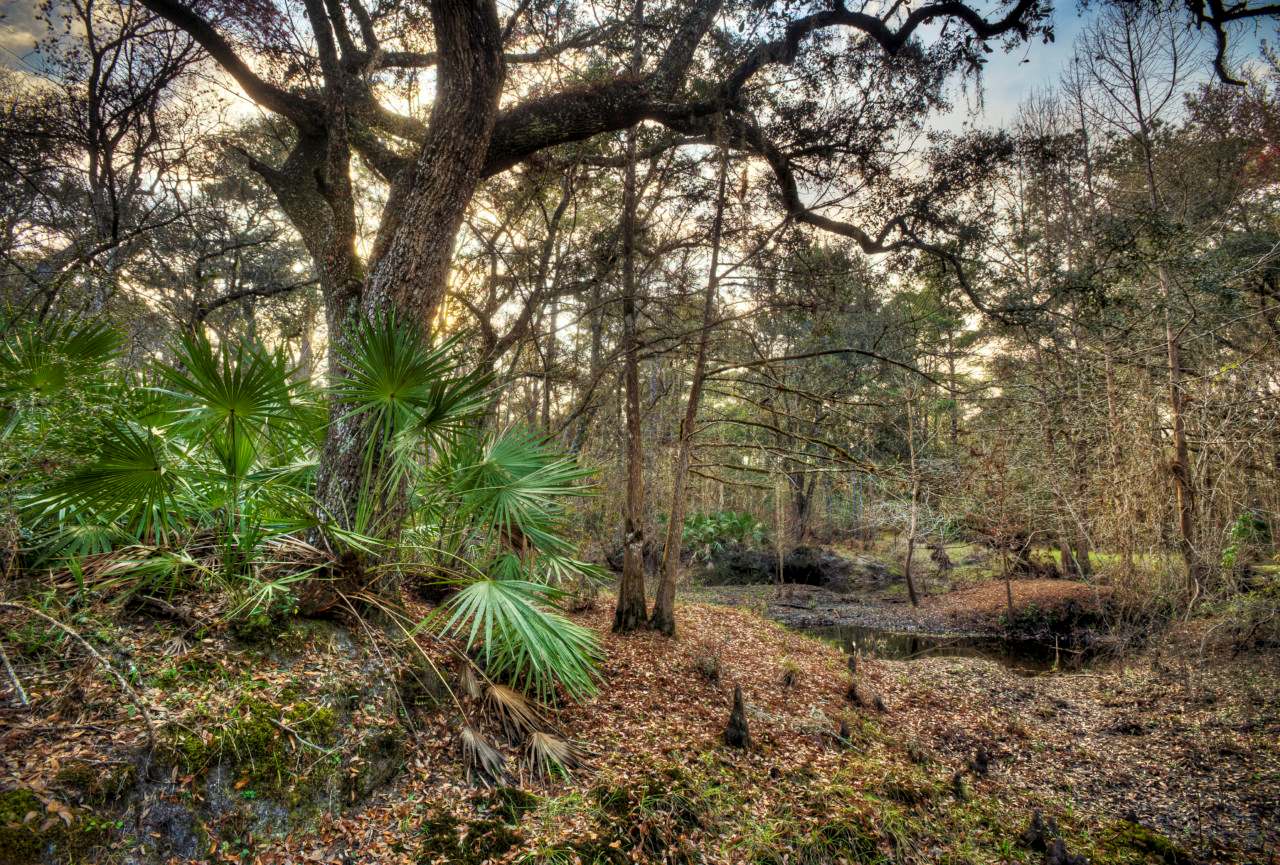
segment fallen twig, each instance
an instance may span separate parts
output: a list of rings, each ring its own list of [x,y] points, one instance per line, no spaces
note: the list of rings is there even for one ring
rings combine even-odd
[[[0,642],[0,658],[3,662],[4,666],[22,705],[25,707],[30,707],[30,702],[12,665],[2,642]]]
[[[155,749],[157,739],[154,725],[149,711],[141,698],[130,685],[125,677],[99,652],[81,635],[71,627],[44,613],[22,605],[10,602],[0,602],[0,608],[27,614],[40,619],[61,631],[83,646],[96,661],[115,678],[121,687],[138,708],[146,726],[149,750]]]

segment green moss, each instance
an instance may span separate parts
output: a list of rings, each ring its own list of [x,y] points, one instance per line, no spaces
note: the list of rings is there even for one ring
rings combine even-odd
[[[56,831],[56,827],[46,832],[41,832],[38,827],[46,815],[44,804],[29,790],[19,789],[0,793],[0,863],[22,865],[39,861],[45,848],[53,839],[45,837]],[[38,816],[24,824],[24,817],[33,811]],[[64,825],[59,821],[58,826]]]
[[[229,714],[222,724],[206,726],[214,731],[206,736],[184,727],[169,731],[159,750],[162,761],[176,766],[181,773],[198,776],[219,763],[238,769],[252,793],[276,796],[288,793],[292,805],[304,798],[314,779],[298,770],[314,760],[298,761],[297,747],[313,749],[330,745],[336,737],[338,715],[333,708],[302,701],[292,703],[283,710],[259,697],[246,696]],[[293,742],[295,735],[307,742]],[[323,768],[322,761],[310,771]]]
[[[136,767],[131,764],[118,764],[105,766],[79,762],[72,762],[63,767],[54,778],[58,785],[76,794],[82,803],[99,807],[110,804],[126,793],[137,780]]]
[[[59,819],[49,823],[50,814],[40,799],[31,790],[15,789],[0,793],[0,865],[30,865],[41,862],[50,853],[60,862],[70,861],[102,842],[115,824],[77,814],[70,825]],[[24,820],[32,811],[36,815],[29,821]]]
[[[701,786],[683,770],[677,767],[669,767],[622,787],[599,785],[589,795],[598,807],[597,818],[606,846],[619,850],[633,850],[663,861],[678,862],[692,861],[685,841],[691,833],[703,827],[709,817],[710,801],[716,790],[711,786]]]
[[[1109,824],[1104,830],[1101,848],[1103,852],[1114,857],[1119,861],[1134,861],[1125,854],[1137,853],[1142,857],[1139,861],[1163,863],[1167,865],[1181,865],[1195,861],[1192,856],[1167,837],[1149,828],[1128,820],[1122,820]]]
[[[530,811],[537,808],[540,801],[539,797],[516,787],[506,786],[501,786],[492,791],[485,799],[490,813],[502,818],[509,824],[518,825],[525,814]]]
[[[212,681],[226,678],[228,672],[213,658],[196,657],[180,661],[171,661],[152,675],[149,680],[154,686],[169,690],[182,685],[204,684]]]
[[[231,623],[230,630],[233,636],[246,644],[262,644],[276,639],[286,632],[297,609],[296,600],[288,593],[275,599],[267,606],[258,606],[243,614]]]
[[[522,834],[500,820],[480,819],[465,823],[444,809],[437,809],[431,813],[419,828],[420,843],[416,854],[419,865],[434,865],[441,862],[450,865],[478,865],[502,857],[524,841]]]

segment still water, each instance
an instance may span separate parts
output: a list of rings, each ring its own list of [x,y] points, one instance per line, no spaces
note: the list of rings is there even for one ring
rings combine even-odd
[[[859,653],[864,657],[894,660],[907,660],[925,657],[948,657],[981,658],[997,662],[1015,671],[1029,675],[1036,675],[1062,670],[1077,669],[1081,666],[1078,653],[1056,649],[1054,645],[1033,641],[1014,641],[993,637],[910,634],[860,626],[844,625],[804,629],[808,633],[839,646],[848,653]]]

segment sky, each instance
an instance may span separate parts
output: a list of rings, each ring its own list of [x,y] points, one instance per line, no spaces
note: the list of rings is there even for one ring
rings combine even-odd
[[[982,77],[983,101],[975,121],[980,125],[998,126],[1012,119],[1020,105],[1037,91],[1046,89],[1056,84],[1072,55],[1076,39],[1095,12],[1082,13],[1077,10],[1075,2],[1057,3],[1054,12],[1055,41],[1048,44],[1038,41],[1022,45],[1010,52],[997,51],[990,56]],[[975,101],[975,95],[970,91],[967,105],[965,95],[957,95],[956,117],[966,114]]]
[[[34,0],[0,0],[0,65],[10,68],[23,68],[22,58],[31,50],[34,44],[34,33],[43,31],[43,27],[35,22],[35,12],[37,4]]]

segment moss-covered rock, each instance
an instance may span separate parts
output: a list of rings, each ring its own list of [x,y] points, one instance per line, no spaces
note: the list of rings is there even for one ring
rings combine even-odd
[[[20,788],[0,792],[0,865],[33,865],[44,862],[71,862],[81,857],[106,840],[115,824],[84,813],[71,814],[70,823],[52,815],[38,796],[30,790]]]
[[[1170,839],[1154,830],[1130,820],[1119,820],[1108,825],[1103,832],[1102,850],[1117,861],[1131,862],[1136,860],[1173,865],[1187,865],[1196,861],[1194,857]]]
[[[401,727],[393,727],[379,730],[367,736],[361,741],[349,763],[343,786],[344,801],[357,801],[391,780],[403,769],[407,736]]]
[[[83,804],[98,808],[112,804],[128,793],[137,781],[137,768],[131,763],[122,763],[105,765],[82,762],[72,762],[63,767],[55,777],[56,784]]]
[[[247,696],[219,723],[210,723],[202,733],[187,727],[172,729],[163,737],[159,751],[160,761],[174,766],[183,774],[200,777],[216,764],[237,768],[244,783],[240,786],[255,794],[276,795],[286,794],[297,800],[310,788],[307,783],[311,772],[331,770],[323,761],[300,759],[300,751],[314,751],[332,744],[336,738],[338,718],[334,708],[298,700],[282,708],[255,696]]]
[[[431,813],[419,828],[420,841],[417,853],[418,865],[478,865],[498,859],[523,842],[524,838],[520,832],[500,819],[481,818],[468,822],[461,821],[449,811],[438,809]]]

